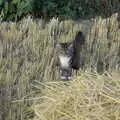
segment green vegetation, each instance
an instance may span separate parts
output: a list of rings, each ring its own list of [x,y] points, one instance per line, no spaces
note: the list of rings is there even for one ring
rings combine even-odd
[[[120,104],[119,94],[120,92],[120,78],[119,74],[120,66],[120,35],[119,24],[117,20],[118,14],[115,14],[110,17],[105,19],[98,17],[94,18],[96,19],[84,20],[79,21],[81,22],[77,22],[70,20],[60,21],[54,18],[47,22],[41,19],[39,20],[35,20],[30,17],[25,18],[18,22],[0,22],[0,93],[0,105],[2,109],[0,109],[0,120],[30,120],[34,119],[39,120],[56,120],[63,119],[77,120],[88,119],[93,120],[103,116],[103,120],[118,120],[120,117],[119,111],[120,109],[119,103]],[[69,82],[64,83],[60,81],[59,77],[59,73],[56,67],[54,67],[53,40],[53,36],[51,36],[51,30],[58,28],[59,34],[58,41],[69,41],[73,40],[75,35],[78,30],[82,30],[85,35],[86,39],[86,43],[84,48],[81,54],[83,58],[82,61],[84,61],[83,70]],[[41,111],[39,107],[43,106],[45,111]],[[107,69],[110,74],[105,73]],[[113,73],[110,71],[114,71],[114,75],[109,75]],[[52,113],[47,114],[50,109]],[[61,92],[63,92],[63,99],[61,94]],[[74,107],[73,111],[70,107]],[[80,107],[80,111],[78,111],[78,107]],[[99,75],[98,72],[104,75]],[[90,71],[84,73],[83,71]],[[64,108],[66,112],[62,110]]]
[[[31,14],[32,15],[35,17],[42,17],[47,18],[55,16],[58,16],[62,18],[71,18],[75,19],[88,16],[93,16],[91,17],[98,15],[108,16],[120,10],[119,1],[120,0],[69,0],[71,1],[65,0],[58,0],[60,1],[52,0],[4,0],[0,0],[0,9],[2,14],[4,18],[4,20],[18,20],[22,18],[23,16]]]

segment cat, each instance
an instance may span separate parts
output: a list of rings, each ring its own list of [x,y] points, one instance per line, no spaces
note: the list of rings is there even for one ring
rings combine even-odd
[[[78,71],[80,67],[80,51],[82,50],[82,46],[83,46],[85,42],[85,38],[82,32],[80,30],[76,35],[74,40],[71,42],[60,43],[56,43],[55,48],[56,50],[57,62],[61,72],[61,79],[63,80],[67,80],[71,77],[72,73],[72,69],[75,70],[77,70]]]

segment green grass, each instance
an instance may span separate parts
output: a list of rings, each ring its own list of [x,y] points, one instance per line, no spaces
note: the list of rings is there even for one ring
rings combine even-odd
[[[113,14],[110,18],[104,19],[100,17],[95,18],[90,20],[72,21],[73,20],[62,21],[59,23],[57,19],[52,19],[47,24],[44,20],[39,20],[35,21],[30,17],[24,19],[18,23],[14,22],[0,22],[0,99],[0,104],[2,109],[0,109],[0,119],[11,120],[16,120],[23,119],[27,120],[31,118],[31,120],[33,115],[35,109],[31,110],[31,106],[35,100],[33,100],[38,95],[38,99],[40,97],[36,92],[36,89],[40,89],[41,95],[45,89],[41,90],[44,86],[39,88],[38,83],[53,82],[58,82],[57,84],[60,82],[58,69],[54,65],[53,42],[54,37],[51,34],[51,30],[57,27],[59,32],[59,36],[58,41],[69,41],[73,40],[77,31],[82,30],[85,35],[86,39],[86,43],[84,48],[81,53],[82,57],[82,61],[84,61],[83,71],[87,71],[97,73],[95,72],[103,73],[107,70],[108,72],[115,71],[119,71],[120,67],[120,31],[118,28],[117,14]],[[64,88],[69,91],[69,87],[65,86],[60,86]],[[81,77],[81,73],[78,78],[79,83],[81,80],[79,77]],[[87,82],[85,86],[89,87]],[[58,89],[56,85],[55,89]],[[119,78],[117,82],[119,83]],[[83,95],[83,93],[79,93]]]

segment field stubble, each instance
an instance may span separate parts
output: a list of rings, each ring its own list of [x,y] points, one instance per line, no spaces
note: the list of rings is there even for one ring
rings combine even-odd
[[[59,81],[59,73],[57,69],[58,68],[54,68],[53,40],[53,36],[51,36],[51,31],[57,28],[58,36],[57,36],[59,41],[69,41],[73,40],[75,35],[77,31],[81,30],[85,35],[86,39],[86,43],[81,53],[82,58],[81,61],[84,61],[83,71],[95,72],[93,73],[99,72],[100,74],[105,72],[106,70],[110,72],[115,71],[119,71],[120,67],[120,35],[119,22],[117,19],[117,14],[115,14],[110,17],[105,19],[98,17],[94,19],[88,20],[81,20],[76,22],[71,20],[63,21],[59,22],[58,20],[53,18],[50,22],[46,23],[45,21],[41,20],[36,21],[29,17],[24,19],[18,23],[8,22],[1,22],[0,25],[0,99],[0,119],[6,120],[31,119],[34,111],[29,109],[33,101],[29,99],[37,95],[34,92],[34,90],[39,88],[39,86],[37,87],[36,83],[55,81]],[[102,105],[95,106],[93,114],[95,114],[99,110],[106,111],[101,113],[108,115],[104,112],[112,111],[111,112],[111,120],[113,120],[112,117],[119,120],[120,118],[118,110],[120,110],[120,102],[118,99],[118,94],[116,94],[116,97],[111,98],[107,101],[108,105],[113,106],[117,111],[113,117],[112,110],[112,106],[110,109],[108,108],[105,109],[100,106]],[[93,120],[95,118],[87,117],[83,117],[78,115],[77,110],[75,116],[70,116],[66,113],[62,111],[59,116],[63,116],[64,120],[71,119],[79,120],[89,119]],[[87,114],[91,114],[89,111],[87,106],[92,105],[85,103],[84,111],[88,110]],[[81,93],[82,91],[79,93],[84,97],[80,100],[87,98],[87,93]],[[116,88],[120,89],[119,79],[116,77],[114,80],[118,79]],[[48,120],[45,114],[42,119],[37,116],[39,120]],[[106,91],[111,91],[112,96],[112,91],[108,83],[108,87]],[[96,89],[93,89],[93,95],[96,92],[97,95],[97,86]],[[89,100],[95,99],[94,95],[91,96],[92,92],[89,94],[92,98]],[[85,85],[87,88],[90,81],[88,80]],[[62,90],[67,90],[67,87],[63,86],[59,89],[65,88]],[[71,104],[76,106],[78,101],[70,100],[77,103],[74,104],[70,103]],[[56,117],[55,114],[52,114],[52,120]],[[77,92],[72,94],[74,98],[76,94]],[[101,80],[94,83],[97,85]],[[107,100],[102,99],[104,104]],[[109,117],[106,117],[105,120],[109,120]],[[84,92],[90,90],[86,88]],[[78,74],[78,78],[81,76],[81,74]],[[96,103],[93,104],[98,104],[99,99]],[[35,106],[35,113],[37,109]],[[58,89],[55,87],[55,91]],[[73,93],[76,89],[73,89]],[[83,114],[83,111],[80,112]],[[78,79],[78,83],[80,82]],[[110,84],[113,85],[114,88],[114,84]],[[99,115],[101,114],[99,111]],[[73,83],[74,86],[74,80]],[[39,109],[39,103],[38,106]],[[64,117],[67,116],[67,118]]]

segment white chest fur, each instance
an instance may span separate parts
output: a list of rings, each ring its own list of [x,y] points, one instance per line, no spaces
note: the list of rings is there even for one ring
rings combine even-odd
[[[60,63],[62,68],[68,68],[69,66],[70,61],[70,57],[66,56],[64,56],[60,55],[59,57]]]

